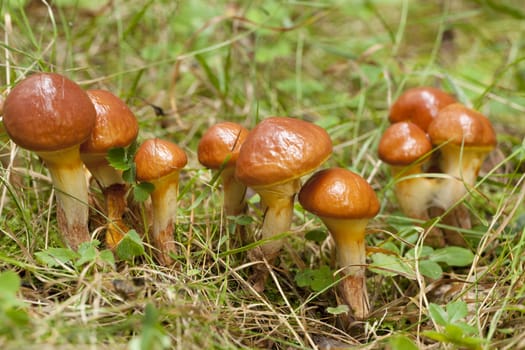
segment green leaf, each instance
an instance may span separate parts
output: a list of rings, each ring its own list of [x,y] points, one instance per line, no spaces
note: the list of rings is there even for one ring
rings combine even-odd
[[[295,277],[295,281],[299,287],[310,287],[313,291],[318,292],[322,291],[326,289],[334,283],[334,278],[332,272],[328,266],[323,266],[318,269],[306,269],[298,272]]]
[[[444,263],[450,266],[467,266],[471,264],[474,258],[474,255],[471,250],[462,247],[452,246],[443,248],[437,249],[428,257],[432,261]]]
[[[154,189],[154,185],[148,182],[143,182],[141,183],[136,185],[133,189],[134,200],[138,202],[143,202],[147,200]]]
[[[447,324],[445,327],[445,333],[450,342],[456,343],[460,342],[464,336],[464,334],[462,328],[458,327],[457,325],[451,324]]]
[[[136,174],[136,167],[134,163],[132,164],[131,164],[130,168],[123,171],[122,173],[122,177],[125,182],[129,183],[133,183],[135,182]]]
[[[442,343],[448,343],[449,341],[449,340],[445,334],[435,331],[423,331],[422,334],[423,335],[429,338]]]
[[[415,279],[415,275],[414,271],[410,265],[396,256],[388,254],[381,253],[377,253],[372,255],[372,264],[370,265],[370,269],[379,274],[387,276],[392,276],[401,275],[407,278],[411,279]]]
[[[15,295],[21,286],[21,282],[20,278],[17,273],[8,270],[0,273],[0,295]]]
[[[339,305],[336,307],[328,307],[326,310],[329,314],[336,315],[347,313],[349,312],[349,308],[348,305],[342,304],[343,305]]]
[[[432,261],[426,260],[421,260],[423,261],[419,261],[419,270],[422,275],[429,278],[434,279],[438,279],[442,277],[443,271],[441,267],[438,263]]]
[[[251,224],[254,220],[252,216],[246,215],[240,215],[238,216],[228,216],[228,219],[232,220],[235,224],[242,226],[246,226]]]
[[[75,266],[79,267],[80,266],[84,265],[84,264],[92,262],[96,260],[98,253],[98,251],[96,247],[99,243],[98,241],[91,241],[93,242],[89,242],[83,243],[79,246],[78,251],[80,258],[76,261]]]
[[[413,259],[416,259],[416,251],[418,255],[418,258],[422,258],[427,257],[433,254],[434,250],[432,247],[427,246],[423,246],[419,248],[418,249],[414,248],[409,249],[405,254],[405,257]]]
[[[5,311],[5,315],[8,317],[12,324],[10,325],[13,326],[22,327],[28,325],[30,320],[29,315],[28,315],[26,310],[19,308],[12,307]]]
[[[36,252],[35,255],[40,262],[50,267],[56,267],[65,264],[69,263],[78,258],[79,254],[72,250],[67,248],[57,248],[51,247],[44,251]]]
[[[130,230],[122,239],[119,243],[116,248],[116,253],[119,258],[120,259],[129,261],[136,257],[140,256],[144,254],[145,250],[143,243],[138,233],[134,230]]]
[[[123,170],[121,171],[127,170],[130,168],[130,164],[127,158],[127,156],[125,148],[113,148],[108,151],[106,159],[107,159],[110,165],[114,168],[118,170]]]
[[[106,249],[102,251],[100,251],[99,256],[102,261],[112,266],[113,267],[115,267],[115,258],[113,254],[110,250]]]
[[[305,239],[318,243],[320,243],[324,241],[326,239],[327,235],[326,231],[321,229],[314,229],[316,230],[311,230],[305,233]]]
[[[468,309],[467,305],[464,301],[460,300],[458,300],[448,304],[446,308],[449,323],[454,323],[464,318],[468,315]]]
[[[397,335],[389,338],[389,344],[391,348],[391,350],[417,350],[419,349],[417,345],[409,338],[407,336],[401,335]]]
[[[448,320],[448,315],[444,309],[439,305],[432,303],[430,303],[428,308],[430,315],[430,316],[435,323],[441,326],[445,326],[449,323]]]

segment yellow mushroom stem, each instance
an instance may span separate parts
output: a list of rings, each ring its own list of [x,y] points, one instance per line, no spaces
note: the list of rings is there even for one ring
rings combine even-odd
[[[254,191],[258,193],[261,199],[261,207],[264,213],[263,223],[261,229],[261,237],[263,240],[272,238],[277,235],[288,231],[291,225],[293,214],[294,197],[300,189],[301,183],[299,179],[295,179],[281,184],[265,187],[253,187]],[[249,257],[251,261],[260,261],[266,259],[271,266],[278,255],[283,245],[283,239],[276,239],[261,245],[249,252]],[[257,291],[263,291],[266,280],[269,274],[268,269],[263,265],[256,265],[254,274],[250,279],[253,281],[254,287]]]
[[[103,193],[106,210],[106,214],[108,222],[105,239],[106,245],[109,249],[114,249],[129,229],[122,219],[127,207],[126,199],[127,195],[128,187],[125,183],[122,177],[122,172],[116,169],[110,165],[106,158],[106,153],[95,153],[91,154],[85,153],[81,153],[81,158],[84,163],[101,188]]]
[[[439,190],[439,179],[423,176],[422,164],[418,162],[407,166],[399,166],[391,165],[391,173],[397,180],[394,185],[394,192],[402,212],[409,217],[427,222],[430,218],[429,211],[436,197],[436,191]],[[434,247],[443,247],[446,243],[442,232],[434,226],[428,233],[425,239],[426,243]]]
[[[126,195],[127,193],[127,186],[124,184],[116,183],[103,190],[105,201],[108,224],[106,230],[106,237],[105,235],[106,246],[110,249],[114,249],[129,230],[129,228],[124,222],[122,218],[126,211],[127,205]]]
[[[245,199],[246,191],[246,185],[245,185],[237,180],[234,175],[235,171],[235,167],[227,167],[222,170],[221,174],[221,178],[223,186],[224,200],[224,211],[227,216],[236,216],[241,214],[245,211],[246,205]]]
[[[467,192],[468,188],[474,186],[482,164],[486,157],[493,147],[475,147],[469,146],[462,147],[456,144],[448,143],[440,147],[441,156],[440,165],[442,171],[450,177],[443,180],[437,193],[435,201],[436,206],[440,207],[447,210],[454,206]]]
[[[150,194],[152,206],[153,214],[151,241],[152,245],[157,249],[156,255],[159,262],[164,265],[169,265],[173,263],[173,258],[169,255],[176,252],[176,245],[174,239],[174,223],[177,213],[177,200],[178,194],[179,172],[177,171],[151,182],[155,187],[154,191]]]
[[[337,289],[339,296],[352,312],[353,317],[360,320],[365,319],[369,313],[370,307],[366,284],[366,248],[365,244],[366,226],[369,220],[367,219],[350,219],[332,218],[320,216],[334,240],[336,248],[337,263],[341,271],[344,276]]]
[[[86,179],[84,170],[84,166],[80,158],[78,145],[64,150],[54,151],[45,151],[36,152],[42,159],[45,163],[48,169],[55,189],[57,212],[57,219],[60,232],[65,243],[71,248],[76,250],[81,243],[90,241],[91,238],[89,233],[88,226],[89,209],[88,204],[88,192]]]

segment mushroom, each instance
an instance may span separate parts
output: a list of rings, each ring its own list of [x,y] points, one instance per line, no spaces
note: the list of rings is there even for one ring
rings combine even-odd
[[[101,187],[104,197],[108,223],[105,240],[108,248],[113,249],[128,230],[122,219],[127,207],[126,198],[128,187],[122,177],[122,171],[116,169],[110,165],[106,155],[111,148],[128,147],[137,137],[139,128],[137,120],[133,113],[123,101],[112,93],[105,90],[86,90],[97,112],[95,125],[88,139],[80,145],[81,159]]]
[[[84,167],[79,154],[79,145],[88,138],[95,123],[96,113],[90,98],[82,88],[64,76],[54,73],[36,73],[18,83],[7,96],[4,105],[3,120],[5,128],[12,141],[21,147],[34,152],[43,160],[49,171],[56,194],[57,203],[57,221],[62,238],[70,248],[77,249],[80,244],[90,240],[90,234],[88,228],[88,193]]]
[[[349,306],[351,312],[348,316],[349,322],[353,318],[361,320],[368,316],[370,308],[366,284],[366,258],[365,239],[367,222],[378,213],[380,206],[376,194],[368,182],[359,175],[349,170],[341,168],[330,168],[317,172],[308,179],[302,187],[298,196],[298,200],[304,209],[318,216],[324,223],[328,229],[334,241],[336,249],[337,262],[344,276],[338,287],[338,294],[344,303]]]
[[[300,178],[313,171],[329,158],[332,152],[332,142],[327,132],[322,128],[314,124],[298,119],[287,117],[270,117],[260,122],[247,136],[238,156],[235,174],[238,180],[250,187],[260,195],[264,217],[261,232],[262,239],[271,240],[261,245],[249,252],[249,258],[253,261],[260,261],[265,259],[271,264],[278,255],[283,243],[282,239],[271,239],[276,235],[287,232],[290,228],[293,212],[294,197],[299,190],[301,183]],[[269,272],[263,265],[255,265],[256,270],[251,279],[254,283],[254,287],[259,291],[263,290]]]
[[[437,88],[425,86],[420,87],[416,87],[405,90],[397,99],[391,107],[389,114],[389,119],[391,123],[396,123],[402,121],[410,121],[419,126],[422,130],[426,132],[430,124],[441,109],[450,104],[457,102],[453,96]]]
[[[432,144],[426,133],[414,123],[407,121],[402,121],[390,125],[383,134],[379,142],[378,151],[379,158],[390,166],[391,172],[396,181],[394,185],[394,192],[402,212],[409,217],[426,221],[430,219],[428,211],[433,202],[438,183],[438,179],[424,176],[423,164],[429,160],[432,150]],[[438,229],[434,228],[428,233],[425,242],[435,247],[442,247],[445,243],[443,235]]]
[[[154,191],[150,193],[153,213],[153,218],[151,238],[151,243],[157,250],[156,255],[159,263],[166,266],[172,264],[173,260],[170,254],[176,252],[176,247],[173,236],[174,230],[174,222],[177,212],[177,204],[179,177],[180,170],[187,164],[187,157],[184,151],[174,143],[156,138],[145,140],[138,148],[134,159],[136,167],[136,179],[141,182],[148,182],[154,185]]]
[[[441,171],[450,176],[441,183],[436,200],[436,204],[446,210],[452,207],[465,194],[468,187],[474,186],[482,164],[486,157],[496,147],[496,136],[490,120],[480,113],[461,104],[457,103],[448,106],[440,111],[438,115],[428,128],[428,133],[433,144],[439,148]]]
[[[246,128],[236,123],[230,122],[223,122],[214,125],[205,132],[198,144],[198,159],[201,164],[206,167],[220,172],[223,187],[224,197],[223,201],[224,211],[227,216],[235,216],[244,212],[246,205],[245,201],[246,185],[239,181],[235,177],[235,166],[241,146],[249,132]]]

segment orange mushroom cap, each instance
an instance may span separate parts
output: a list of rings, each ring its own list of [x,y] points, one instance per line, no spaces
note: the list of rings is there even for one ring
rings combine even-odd
[[[87,93],[91,100],[96,110],[96,123],[89,137],[81,146],[81,152],[86,153],[106,153],[109,149],[117,147],[125,147],[132,143],[137,137],[139,128],[135,115],[123,101],[112,93],[105,90],[88,90]]]
[[[496,145],[496,135],[489,119],[482,114],[459,103],[448,106],[441,110],[436,119],[429,126],[428,132],[433,144],[438,145],[446,142],[450,142],[457,145],[463,145],[469,147],[494,148]]]
[[[34,151],[56,151],[77,145],[85,141],[89,136],[95,124],[96,112],[91,100],[83,89],[74,82],[63,76],[55,73],[36,73],[23,80],[14,87],[8,95],[4,103],[3,120],[6,131],[12,140],[21,147]]]
[[[388,164],[393,165],[408,165],[428,154],[432,149],[432,144],[427,134],[414,123],[405,121],[392,124],[384,132],[379,142],[378,151],[379,158]]]
[[[212,169],[219,169],[228,157],[229,157],[227,166],[231,166],[235,164],[237,160],[241,146],[244,142],[249,132],[246,128],[236,123],[230,122],[223,122],[214,125],[206,131],[199,142],[197,151],[199,162],[206,167]]]
[[[359,175],[349,170],[341,168],[329,168],[317,172],[308,179],[302,187],[298,196],[298,200],[304,209],[320,217],[344,219],[358,219],[374,217],[378,213],[380,206],[376,195],[373,189],[368,182]]]
[[[441,109],[450,104],[458,102],[453,96],[437,88],[425,86],[407,89],[402,93],[390,108],[389,119],[391,123],[403,121],[410,121],[419,126],[422,130],[426,132],[429,125]]]
[[[136,174],[137,181],[154,181],[181,169],[187,164],[187,157],[184,151],[178,146],[172,142],[156,138],[152,139],[149,139],[142,143],[135,154]]]
[[[275,185],[296,179],[314,170],[330,157],[332,150],[332,142],[327,132],[322,128],[314,124],[298,119],[286,117],[271,117],[262,121],[250,132],[241,148],[237,162],[235,176],[242,182],[249,186],[264,186]]]

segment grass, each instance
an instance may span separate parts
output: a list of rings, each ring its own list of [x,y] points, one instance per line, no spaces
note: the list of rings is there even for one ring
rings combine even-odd
[[[0,288],[0,346],[5,349],[129,348],[133,349],[334,348],[437,348],[462,348],[510,349],[525,348],[524,269],[525,185],[524,57],[525,33],[522,23],[525,16],[520,1],[414,1],[392,0],[360,1],[94,1],[57,0],[52,7],[43,1],[0,1],[2,34],[1,92],[3,96],[24,76],[37,70],[62,72],[86,88],[107,88],[126,101],[141,123],[139,141],[155,136],[170,139],[184,148],[190,161],[182,173],[177,236],[181,249],[176,268],[163,268],[152,263],[148,251],[132,260],[113,262],[102,247],[88,247],[79,255],[66,255],[57,236],[52,189],[46,170],[33,154],[15,147],[3,136],[1,149],[5,162],[0,174],[1,271],[16,271],[15,277],[5,273]],[[383,204],[379,215],[369,223],[368,245],[397,258],[368,271],[368,284],[374,312],[364,325],[347,333],[338,326],[335,295],[330,285],[298,284],[297,276],[307,271],[314,273],[333,263],[332,242],[312,233],[325,230],[320,221],[295,205],[296,216],[283,253],[264,294],[257,293],[248,282],[247,248],[234,245],[233,228],[222,218],[220,185],[212,181],[214,175],[197,164],[197,142],[206,128],[221,120],[236,121],[251,129],[259,120],[271,115],[291,115],[324,126],[334,141],[334,154],[325,166],[348,167],[368,179]],[[414,223],[399,213],[392,191],[393,180],[376,155],[378,141],[387,124],[388,105],[407,87],[427,84],[455,93],[461,101],[490,117],[498,134],[498,146],[486,162],[474,193],[463,200],[476,225],[463,232],[471,244],[472,263],[461,268],[439,261],[443,273],[434,279],[424,277],[411,255],[421,256],[425,248],[414,241]],[[261,221],[255,216],[244,222],[251,229]],[[378,252],[370,253],[370,262],[377,263]]]

